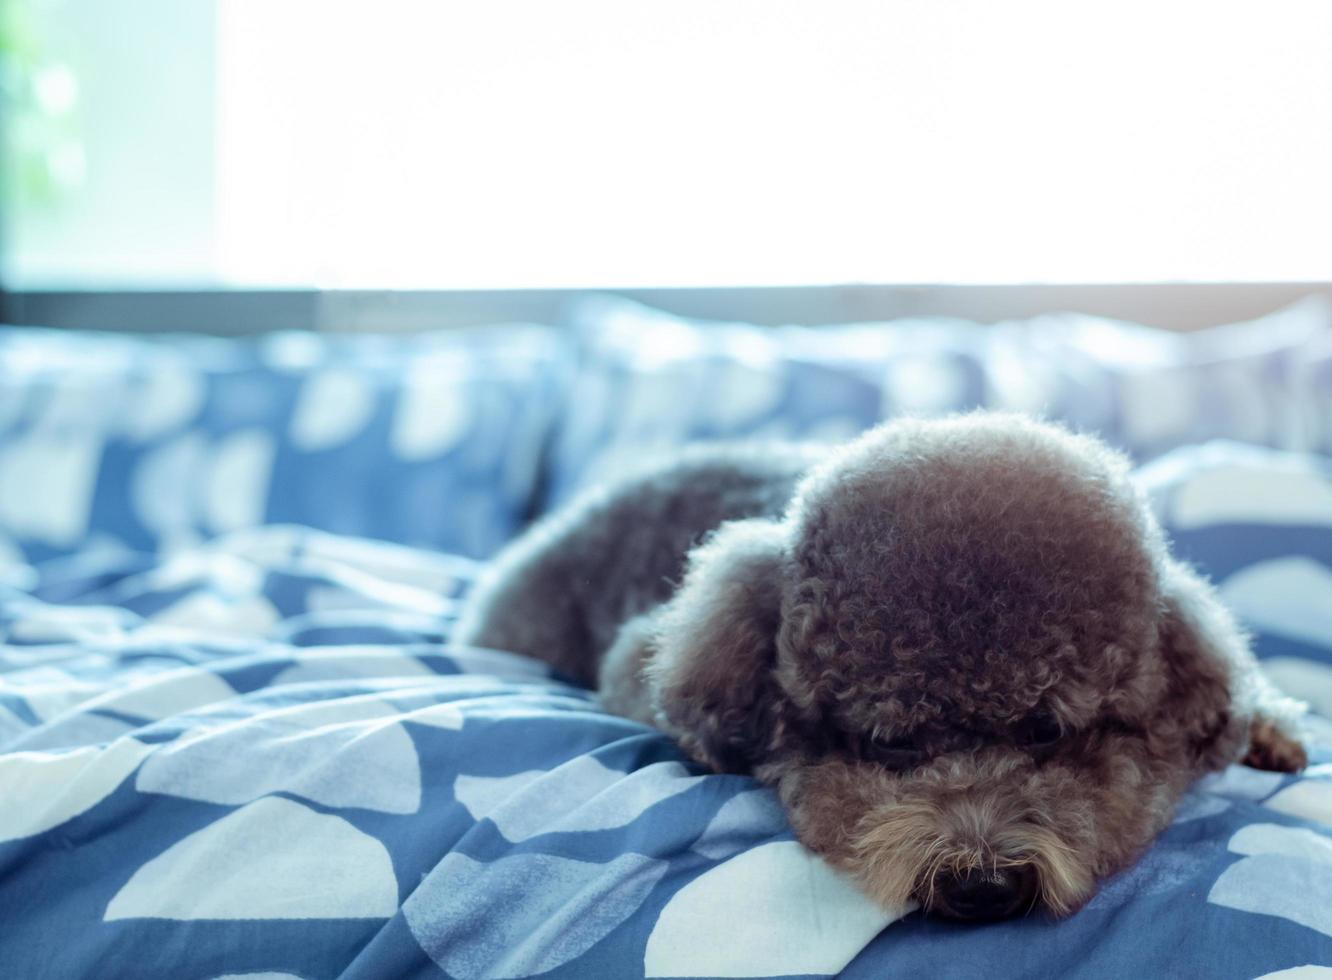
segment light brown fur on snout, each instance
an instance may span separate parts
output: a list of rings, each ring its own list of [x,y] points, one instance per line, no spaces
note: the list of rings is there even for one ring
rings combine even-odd
[[[934,910],[958,911],[944,892],[968,874],[993,882],[1032,881],[1031,903],[1060,916],[1080,908],[1102,878],[1128,866],[1170,820],[1176,801],[1197,776],[1240,760],[1287,771],[1304,765],[1296,704],[1278,695],[1261,676],[1243,635],[1205,581],[1169,555],[1164,537],[1128,477],[1127,461],[1094,440],[1020,417],[981,413],[942,420],[889,422],[836,451],[780,446],[695,450],[640,477],[609,485],[546,520],[505,554],[469,601],[455,639],[534,655],[601,692],[612,709],[663,728],[696,760],[719,771],[749,772],[778,791],[799,838],[888,907],[915,900]],[[1001,914],[1022,910],[1016,894]]]
[[[1104,775],[1108,781],[1089,793],[1084,773],[1062,765],[1038,766],[994,747],[970,757],[948,757],[904,779],[864,766],[832,761],[789,774],[778,784],[800,838],[858,881],[864,891],[888,907],[899,907],[914,898],[929,908],[937,903],[934,884],[941,872],[992,871],[1028,866],[1037,874],[1036,903],[1061,916],[1079,908],[1093,892],[1096,880],[1131,860],[1143,844],[1139,830],[1146,810],[1152,834],[1167,822],[1175,796],[1122,757]],[[1126,851],[1108,846],[1111,840],[1123,840]]]

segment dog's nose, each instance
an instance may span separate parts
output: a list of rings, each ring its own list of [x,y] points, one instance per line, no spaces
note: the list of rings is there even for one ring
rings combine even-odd
[[[1001,918],[1011,915],[1030,902],[1034,895],[1035,873],[1029,866],[1020,866],[991,871],[969,870],[956,873],[942,873],[935,879],[936,899],[934,904],[937,911],[956,918],[972,920]]]

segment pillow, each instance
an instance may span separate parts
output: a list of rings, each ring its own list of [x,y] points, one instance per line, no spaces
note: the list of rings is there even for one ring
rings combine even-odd
[[[938,318],[819,327],[775,327],[693,321],[614,298],[596,297],[576,306],[573,319],[583,347],[574,395],[557,437],[546,503],[559,504],[579,487],[632,466],[644,455],[685,441],[755,437],[843,440],[888,417],[903,414],[941,414],[983,406],[1031,412],[1098,434],[1143,459],[1197,439],[1226,436],[1290,448],[1313,448],[1332,438],[1332,422],[1316,393],[1332,381],[1316,370],[1331,371],[1332,315],[1323,300],[1311,299],[1257,321],[1183,334],[1079,315],[1056,315],[992,325]]]
[[[1005,325],[1015,343],[1035,364],[1056,360],[1067,368],[1098,374],[1103,396],[1111,408],[1100,435],[1138,457],[1146,460],[1184,445],[1214,439],[1227,439],[1292,450],[1332,451],[1332,415],[1327,414],[1327,392],[1332,385],[1332,309],[1324,298],[1315,296],[1258,319],[1188,332],[1176,332],[1077,314],[1065,314]]]
[[[856,325],[827,330],[695,322],[622,300],[594,297],[576,307],[572,323],[580,341],[580,360],[569,404],[557,433],[546,502],[558,504],[582,486],[631,467],[653,451],[691,441],[746,437],[837,441],[850,437],[887,415],[902,412],[944,412],[983,404],[986,380],[982,370],[984,329],[964,321],[904,321],[892,332],[875,325]]]
[[[34,561],[97,545],[148,551],[171,550],[218,534],[265,523],[290,522],[336,532],[482,556],[493,551],[519,528],[530,508],[540,451],[562,397],[566,356],[556,331],[539,326],[506,326],[412,335],[322,335],[294,332],[239,339],[167,335],[150,337],[24,328],[0,328],[0,532],[13,557]]]
[[[1273,680],[1291,695],[1309,701],[1317,711],[1332,718],[1332,459],[1219,442],[1173,452],[1137,472],[1179,557],[1196,565],[1216,583],[1225,602],[1253,633],[1255,650]]]

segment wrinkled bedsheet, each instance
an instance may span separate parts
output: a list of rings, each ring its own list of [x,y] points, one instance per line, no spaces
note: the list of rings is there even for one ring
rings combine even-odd
[[[592,697],[524,657],[447,645],[450,620],[476,566],[461,559],[283,526],[223,538],[167,559],[92,552],[35,568],[10,566],[0,593],[0,977],[528,977],[1019,976],[1252,978],[1332,958],[1332,739],[1321,721],[1314,766],[1300,779],[1236,768],[1202,782],[1183,802],[1176,821],[1138,865],[1107,883],[1087,908],[1062,924],[1040,916],[973,928],[874,907],[797,843],[772,795],[748,778],[705,774],[657,732],[602,712]]]

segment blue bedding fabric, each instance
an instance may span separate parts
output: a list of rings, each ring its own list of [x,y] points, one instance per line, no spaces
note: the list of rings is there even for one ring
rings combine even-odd
[[[988,327],[940,321],[809,330],[695,324],[621,303],[585,309],[573,332],[533,326],[397,337],[274,335],[243,341],[0,330],[0,978],[562,978],[848,976],[1313,978],[1306,966],[1332,967],[1332,491],[1331,330],[1326,308],[1298,306],[1258,324],[1178,338],[1086,317]],[[1299,779],[1234,767],[1197,785],[1155,847],[1068,921],[1037,916],[976,928],[874,906],[798,844],[772,794],[748,778],[704,773],[660,733],[609,714],[534,660],[448,644],[451,622],[482,561],[533,516],[640,454],[702,437],[844,438],[890,415],[978,406],[1032,409],[1105,435],[1146,463],[1138,476],[1180,553],[1214,578],[1277,683],[1315,706],[1313,766]]]
[[[1190,976],[1253,978],[1308,964],[1332,964],[1332,727],[1319,720],[1312,768],[1299,779],[1235,767],[1196,786],[1154,848],[1071,919],[1057,924],[1040,915],[978,928],[875,907],[796,842],[772,794],[748,778],[704,773],[658,732],[602,712],[591,697],[523,657],[447,645],[451,616],[478,566],[468,560],[282,526],[228,535],[165,560],[112,558],[100,551],[6,572],[0,626],[0,977],[603,977],[950,976],[1077,977]],[[1189,485],[1215,478],[1216,452],[1181,476],[1175,459],[1147,481],[1162,510],[1203,529],[1214,518],[1263,517],[1263,494],[1243,505]],[[1279,580],[1293,633],[1312,645],[1327,599],[1327,551]],[[1332,548],[1332,479],[1287,459],[1286,484],[1305,474],[1303,536]]]

